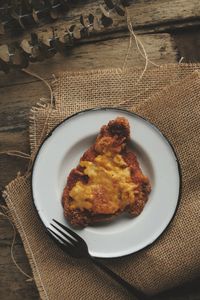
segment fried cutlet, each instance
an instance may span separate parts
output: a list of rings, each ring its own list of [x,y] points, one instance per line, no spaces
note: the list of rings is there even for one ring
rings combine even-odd
[[[127,119],[122,117],[118,117],[102,127],[99,134],[96,139],[95,144],[90,147],[83,155],[80,160],[79,165],[71,171],[68,177],[66,186],[63,193],[62,202],[64,210],[64,214],[70,224],[76,226],[83,227],[104,221],[108,221],[121,213],[126,212],[131,216],[136,216],[141,213],[148,198],[151,188],[148,177],[144,176],[141,170],[135,154],[131,151],[127,149],[127,143],[130,138],[130,127]]]

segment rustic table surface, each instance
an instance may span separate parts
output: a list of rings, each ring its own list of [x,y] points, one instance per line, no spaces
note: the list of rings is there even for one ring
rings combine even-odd
[[[183,56],[183,62],[200,62],[200,0],[134,0],[129,8],[134,29],[142,41],[151,60],[158,64],[178,62]],[[49,97],[49,92],[44,83],[16,69],[6,74],[0,71],[0,152],[14,149],[29,153],[28,127],[29,109],[42,97]],[[85,70],[97,68],[121,67],[128,47],[129,35],[124,17],[118,17],[111,27],[93,37],[82,42],[65,56],[57,54],[51,59],[29,65],[29,69],[48,80],[55,74],[62,70]],[[13,237],[13,230],[6,218],[0,216],[0,296],[1,300],[38,299],[39,295],[34,282],[27,282],[25,276],[18,271],[11,258],[10,250]],[[0,190],[14,178],[19,170],[23,172],[27,166],[25,159],[8,156],[0,155]],[[200,299],[200,287],[198,281],[194,281],[160,295],[157,299],[191,300]],[[94,11],[104,1],[96,1],[90,0],[78,5],[68,12],[67,19],[60,19],[52,25],[56,28],[60,28],[77,21],[81,13],[87,14]],[[14,251],[16,261],[25,272],[31,275],[31,270],[19,235],[17,235]],[[144,66],[144,61],[134,45],[127,63],[131,66]],[[41,35],[46,35],[50,27],[49,25],[43,25],[35,30]],[[2,35],[0,39],[0,44],[11,42],[15,38]],[[21,39],[28,34],[24,33],[20,38]],[[3,197],[0,204],[4,204]]]

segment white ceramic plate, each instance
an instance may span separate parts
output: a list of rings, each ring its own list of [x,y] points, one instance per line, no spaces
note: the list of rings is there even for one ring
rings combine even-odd
[[[65,120],[51,132],[42,145],[39,150],[34,163],[32,178],[32,190],[34,202],[37,210],[42,221],[46,227],[50,227],[50,223],[53,218],[70,227],[64,218],[61,200],[63,189],[66,183],[67,177],[71,169],[77,166],[80,158],[84,152],[94,141],[102,125],[107,124],[110,120],[114,119],[118,116],[126,117],[129,122],[131,130],[131,141],[130,146],[136,153],[144,174],[150,178],[152,189],[149,199],[142,213],[137,217],[131,219],[124,214],[112,222],[94,226],[89,226],[76,232],[87,242],[90,254],[97,257],[118,257],[133,253],[140,250],[149,245],[157,239],[165,229],[174,215],[178,204],[180,189],[180,171],[177,158],[171,145],[156,127],[138,115],[122,110],[106,108],[83,111]]]

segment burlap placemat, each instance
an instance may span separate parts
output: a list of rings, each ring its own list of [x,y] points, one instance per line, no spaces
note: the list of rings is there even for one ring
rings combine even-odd
[[[199,69],[198,65],[171,65],[147,71],[141,82],[137,82],[138,75],[142,71],[130,69],[123,72],[119,70],[111,70],[76,73],[65,73],[60,75],[54,87],[56,98],[53,110],[49,105],[41,104],[32,109],[31,116],[30,137],[31,151],[35,151],[41,141],[41,132],[46,133],[65,117],[81,109],[99,106],[118,106],[131,109],[144,116],[157,125],[173,144],[180,160],[183,177],[183,184],[181,202],[175,218],[167,230],[157,242],[150,247],[138,253],[123,258],[108,260],[106,264],[130,282],[149,293],[155,293],[194,278],[199,274],[200,265],[199,218],[200,204],[199,181],[200,176],[199,155],[200,132],[199,119],[200,106],[199,102],[200,94],[200,81],[199,72],[192,72]],[[65,255],[52,241],[46,234],[32,203],[30,177],[19,176],[7,186],[4,194],[10,214],[18,229],[21,236],[33,271],[34,277],[42,299],[134,299],[126,291],[86,261],[73,259]]]

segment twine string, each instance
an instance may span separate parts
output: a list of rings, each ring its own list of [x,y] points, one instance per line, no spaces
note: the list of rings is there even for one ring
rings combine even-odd
[[[49,82],[37,74],[33,72],[23,68],[22,71],[29,75],[34,77],[42,81],[48,88],[50,92],[50,103],[52,107],[53,105],[54,97],[52,88],[50,84],[48,83]],[[53,76],[55,76],[54,74]]]
[[[129,16],[128,8],[125,8],[126,15],[126,19],[128,28],[130,34],[129,43],[128,49],[125,57],[122,69],[125,70],[123,69],[127,66],[126,65],[130,51],[132,44],[132,39],[134,38],[136,45],[137,49],[140,54],[145,60],[145,64],[143,72],[142,71],[141,77],[143,77],[144,73],[145,73],[148,66],[148,63],[150,63],[155,66],[159,67],[159,65],[150,60],[147,54],[144,46],[142,42],[139,38],[135,33],[133,29],[133,27],[130,15]],[[140,79],[141,81],[141,78]]]
[[[181,57],[178,63],[181,64],[185,58],[183,57]]]
[[[14,156],[19,157],[26,159],[30,159],[31,156],[29,154],[16,150],[8,150],[6,151],[0,151],[0,155],[4,155],[3,154],[10,156]]]
[[[123,64],[122,70],[124,70],[126,67],[128,59],[132,45],[132,37],[130,34],[128,47],[127,51]]]
[[[130,15],[129,16],[128,8],[125,8],[126,14],[126,18],[128,29],[130,34],[129,39],[129,43],[127,51],[123,64],[122,70],[123,72],[126,67],[126,66],[132,45],[132,41],[134,38],[136,45],[137,49],[140,54],[145,60],[145,64],[141,74],[140,75],[138,79],[138,80],[132,85],[137,86],[144,76],[147,70],[149,62],[150,63],[156,67],[160,67],[160,66],[149,59],[148,55],[144,46],[142,42],[135,33],[133,29],[133,27]],[[117,105],[122,106],[126,104],[128,100],[126,100],[121,102]],[[140,95],[135,95],[138,96]]]

